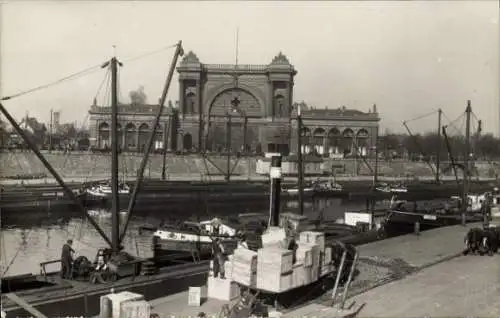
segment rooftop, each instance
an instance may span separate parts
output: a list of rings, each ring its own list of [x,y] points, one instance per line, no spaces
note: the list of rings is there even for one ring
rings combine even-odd
[[[141,114],[155,114],[158,110],[159,104],[120,104],[118,106],[118,113]],[[91,106],[89,113],[93,114],[98,113],[111,113],[111,106],[100,106],[95,104]],[[174,114],[176,110],[173,106],[169,105],[164,107],[163,114],[168,115]]]
[[[286,55],[280,52],[273,58],[269,64],[205,64],[200,62],[200,60],[193,51],[189,51],[183,58],[177,70],[192,69],[202,69],[206,71],[217,72],[224,71],[231,71],[249,73],[264,73],[269,71],[288,72],[292,72],[296,74],[294,67],[290,62]]]
[[[380,120],[376,105],[375,104],[366,112],[361,111],[356,109],[350,109],[345,106],[343,106],[336,108],[327,108],[329,107],[320,108],[309,106],[304,102],[294,103],[292,113],[292,118],[297,116],[299,106],[300,106],[302,118],[307,119],[324,119],[344,117],[356,117],[365,119],[367,118]]]

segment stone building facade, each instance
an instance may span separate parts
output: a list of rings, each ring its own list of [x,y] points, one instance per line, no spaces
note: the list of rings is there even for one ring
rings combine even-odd
[[[119,148],[125,151],[142,151],[147,143],[150,135],[156,114],[158,110],[159,105],[142,105],[128,104],[118,106],[118,132]],[[111,136],[110,132],[111,122],[111,108],[107,107],[99,106],[94,103],[91,107],[89,112],[90,134],[90,142],[92,147],[101,149],[110,148],[111,144]],[[175,148],[176,139],[177,113],[175,109],[171,107],[165,107],[155,134],[154,141],[155,143],[154,148],[159,148],[163,149],[166,146],[171,149]]]
[[[174,107],[167,107],[161,118],[155,139],[160,146],[172,150],[196,151],[200,150],[215,151],[230,151],[277,152],[287,153],[297,151],[297,103],[293,103],[294,78],[297,72],[286,56],[280,53],[272,59],[271,63],[262,65],[203,64],[191,50],[183,58],[177,69],[179,76],[179,100]],[[367,113],[343,108],[339,109],[309,109],[302,104],[302,115],[304,130],[303,143],[305,152],[315,152],[325,155],[329,153],[343,153],[353,149],[353,145],[360,147],[368,147],[373,145],[378,131],[379,116],[375,108]],[[119,114],[120,130],[119,135],[123,150],[141,150],[146,142],[158,105],[120,105]],[[92,145],[99,148],[109,145],[110,108],[93,105],[90,111]]]

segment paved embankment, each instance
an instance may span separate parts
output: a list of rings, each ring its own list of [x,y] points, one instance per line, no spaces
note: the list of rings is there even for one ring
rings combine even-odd
[[[493,257],[485,256],[464,256],[435,265],[402,279],[374,289],[353,298],[357,306],[363,306],[357,317],[500,317],[500,254]]]

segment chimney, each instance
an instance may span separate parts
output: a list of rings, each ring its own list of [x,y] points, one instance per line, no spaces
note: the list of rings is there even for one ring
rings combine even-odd
[[[377,108],[376,104],[373,104],[373,113],[377,114],[378,112],[377,113]]]

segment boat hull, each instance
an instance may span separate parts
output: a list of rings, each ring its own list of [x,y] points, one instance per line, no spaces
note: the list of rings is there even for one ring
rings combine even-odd
[[[187,290],[191,286],[201,286],[206,284],[209,267],[209,262],[204,262],[197,265],[189,264],[168,268],[160,274],[146,277],[142,276],[127,278],[119,281],[96,285],[86,285],[82,288],[81,283],[74,286],[56,286],[41,290],[30,291],[15,293],[26,300],[38,310],[48,317],[90,317],[100,315],[100,297],[109,294],[112,287],[115,293],[126,291],[141,294],[148,301],[175,294]],[[5,311],[8,317],[27,317],[32,316],[10,300],[3,293],[2,298],[3,311]],[[186,268],[178,271],[179,267]]]
[[[212,257],[212,242],[186,241],[181,241],[164,239],[154,236],[153,239],[153,257],[156,261],[160,262],[191,259],[195,256],[202,260],[208,259]],[[225,249],[226,253],[231,253],[237,246],[237,240],[233,239],[223,239],[222,243]]]

